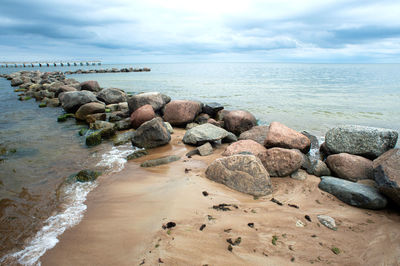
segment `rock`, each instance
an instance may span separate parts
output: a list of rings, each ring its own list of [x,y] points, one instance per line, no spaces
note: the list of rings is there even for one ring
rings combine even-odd
[[[388,151],[383,154],[373,161],[374,175],[375,180],[377,184],[379,191],[384,194],[388,197],[392,199],[400,207],[400,149],[396,148]]]
[[[326,163],[320,160],[317,160],[311,164],[309,168],[306,169],[308,173],[319,177],[322,176],[330,176],[331,174],[331,172]]]
[[[116,128],[118,130],[123,130],[130,129],[131,127],[131,122],[130,118],[125,118],[127,119],[123,119],[119,121],[115,122]]]
[[[398,138],[398,134],[395,130],[353,125],[349,125],[347,126],[341,126],[331,129],[326,133],[325,140],[327,148],[333,153],[347,153],[362,156],[373,159],[379,156],[385,152],[395,147]]]
[[[215,126],[211,124],[205,123],[207,124],[200,125],[193,128],[187,131],[186,132],[183,138],[183,142],[186,144],[189,144],[198,146],[203,144],[207,142],[211,142],[215,141],[220,140],[228,136],[228,132],[225,130],[221,128]]]
[[[59,87],[57,91],[55,93],[55,97],[57,97],[62,93],[66,92],[77,91],[77,89],[76,88],[71,86],[64,85],[60,87]]]
[[[199,126],[199,124],[192,122],[193,123],[188,123],[185,128],[187,130],[189,130],[197,126]]]
[[[133,112],[132,113],[130,117],[133,128],[137,128],[145,122],[149,121],[156,117],[155,113],[152,106],[149,104],[148,104],[140,107]]]
[[[304,135],[278,122],[272,122],[269,127],[269,130],[264,145],[267,148],[271,148],[276,147],[292,149],[297,149],[301,151],[305,154],[310,150],[311,141]]]
[[[332,217],[325,215],[317,215],[317,217],[320,223],[330,229],[336,231],[337,229],[335,221]]]
[[[97,120],[93,123],[90,124],[90,129],[94,130],[98,130],[98,132],[100,132],[102,138],[106,138],[110,137],[114,135],[116,130],[115,125],[115,124],[109,122]]]
[[[249,152],[257,157],[261,157],[263,156],[261,155],[266,153],[266,148],[262,145],[252,140],[240,140],[229,145],[222,154],[224,156],[229,156],[243,152]]]
[[[216,121],[215,119],[209,118],[207,121],[207,123],[209,123],[219,127],[223,127],[223,121]]]
[[[329,177],[323,176],[321,181],[318,186],[320,189],[325,191],[335,196],[342,201],[350,205],[361,208],[372,209],[381,209],[385,207],[387,203],[386,198],[379,193],[378,189],[365,185],[345,180],[339,178]]]
[[[134,135],[135,131],[131,130],[132,131],[129,131],[122,133],[116,135],[113,140],[113,144],[116,146],[124,144],[128,142],[131,142],[131,140]]]
[[[319,146],[319,141],[317,137],[313,135],[306,131],[302,131],[301,134],[305,136],[309,139],[311,144],[310,146],[310,150],[319,150],[320,144]]]
[[[148,154],[148,152],[144,149],[140,150],[137,150],[132,153],[128,155],[126,159],[129,160],[131,160],[139,158],[144,156]]]
[[[164,111],[164,117],[163,115],[164,120],[168,122],[174,126],[183,126],[193,121],[197,115],[201,112],[202,108],[202,104],[196,101],[182,100],[175,100],[166,104]]]
[[[219,111],[218,111],[216,116],[215,119],[215,120],[219,121],[223,121],[225,116],[231,111],[225,110],[221,110]]]
[[[244,140],[248,139],[253,140],[262,145],[264,145],[266,137],[267,137],[269,126],[255,126],[250,129],[241,133],[238,139],[240,140]]]
[[[198,151],[201,156],[207,156],[212,154],[213,153],[213,149],[211,144],[208,142],[202,145],[197,148]]]
[[[127,102],[128,102],[129,112],[131,113],[133,112],[140,107],[149,104],[153,107],[154,111],[157,112],[161,110],[165,105],[171,101],[171,99],[169,96],[162,94],[158,92],[148,92],[146,93],[141,93],[133,96],[129,98]]]
[[[164,145],[168,144],[171,139],[171,137],[166,126],[163,122],[161,118],[155,118],[151,120],[144,123],[137,129],[135,134],[132,140],[132,145],[142,148],[153,148]]]
[[[120,107],[121,106],[117,103],[113,104],[108,104],[106,105],[106,109],[108,109],[112,112],[121,111]]]
[[[174,132],[173,128],[170,123],[166,122],[163,123],[166,125],[167,129],[170,134],[173,134]]]
[[[44,99],[44,100],[46,103],[48,107],[59,107],[60,105],[60,101],[56,98],[52,98],[54,99]]]
[[[206,171],[206,177],[214,181],[225,185],[235,190],[255,196],[263,196],[272,193],[272,187],[268,172],[267,172],[258,158],[252,155],[235,155],[227,157],[219,158],[209,165]]]
[[[87,81],[80,83],[79,88],[79,90],[84,91],[84,90],[94,92],[99,92],[101,89],[97,81],[96,81],[90,80],[92,81]]]
[[[235,134],[234,134],[230,132],[228,132],[228,136],[222,139],[222,143],[233,143],[238,141],[238,140]]]
[[[209,116],[213,118],[216,117],[216,116],[219,111],[224,109],[224,108],[221,104],[214,102],[210,103],[207,103],[203,106],[202,111],[202,113],[208,114]]]
[[[130,114],[128,106],[128,103],[126,102],[120,102],[119,104],[118,102],[119,110],[123,112],[128,113],[128,115]]]
[[[199,124],[203,124],[208,122],[207,121],[211,118],[210,117],[208,114],[200,113],[195,119],[194,121]]]
[[[101,121],[105,121],[107,117],[105,113],[94,113],[96,114],[91,114],[86,116],[86,123],[90,124],[95,122],[99,120]]]
[[[155,159],[146,161],[141,164],[140,166],[143,167],[152,167],[161,165],[170,163],[176,161],[180,160],[180,157],[175,155],[171,155],[173,156],[168,156]]]
[[[306,171],[301,169],[299,169],[297,170],[290,175],[291,178],[298,180],[305,180],[307,177],[308,176]]]
[[[250,129],[257,124],[256,118],[250,113],[250,112],[242,110],[234,110],[236,111],[231,111],[223,117],[225,129],[235,134],[236,135],[240,135],[241,133],[246,131]]]
[[[355,155],[344,153],[339,153],[341,154],[336,154],[328,156],[327,160],[327,164],[331,171],[337,176],[344,179],[356,182],[360,179],[373,179],[374,177],[373,170],[372,161],[363,157]]]
[[[64,122],[69,118],[73,118],[75,117],[74,114],[70,113],[66,113],[68,114],[64,114],[59,116],[58,115],[57,122]]]
[[[76,181],[81,182],[87,182],[94,181],[98,178],[97,177],[101,175],[101,172],[98,172],[90,170],[82,170],[76,174],[75,177]]]
[[[76,119],[85,121],[87,116],[88,115],[98,113],[104,113],[105,111],[105,105],[104,103],[94,102],[90,102],[92,103],[88,103],[81,106],[79,108],[75,114],[75,117]]]
[[[14,86],[18,86],[24,83],[22,79],[18,78],[14,78],[12,79],[11,80],[11,86],[16,87]]]
[[[96,131],[87,135],[85,141],[87,146],[95,146],[101,144],[102,139],[100,131]]]
[[[98,99],[106,104],[116,104],[121,102],[125,102],[127,101],[127,97],[126,93],[122,90],[117,88],[109,88],[101,90],[97,96]]]
[[[260,154],[260,158],[263,164],[267,170],[271,177],[282,177],[290,175],[301,167],[303,160],[303,155],[299,150],[293,149],[275,148],[267,149],[267,150],[264,154]]]
[[[62,97],[59,98],[61,102],[63,109],[67,112],[71,113],[75,113],[79,108],[81,106],[87,103],[94,102],[98,101],[96,97],[92,92],[88,91],[70,91],[72,92],[68,92],[62,93]]]

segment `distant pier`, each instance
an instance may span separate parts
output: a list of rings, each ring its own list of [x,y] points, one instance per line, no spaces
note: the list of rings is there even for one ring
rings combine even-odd
[[[0,67],[5,68],[16,68],[21,67],[19,68],[32,67],[51,67],[62,66],[60,67],[67,66],[92,66],[101,65],[101,61],[97,60],[92,61],[82,60],[80,61],[46,61],[24,62],[0,62]]]

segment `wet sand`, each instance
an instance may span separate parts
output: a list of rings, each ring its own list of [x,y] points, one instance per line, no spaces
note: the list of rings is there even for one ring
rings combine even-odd
[[[204,173],[208,164],[216,158],[220,157],[226,145],[220,145],[211,156],[186,158],[184,153],[194,148],[184,145],[181,141],[184,131],[176,129],[170,145],[152,150],[148,156],[128,162],[124,170],[116,174],[100,177],[98,188],[89,195],[87,203],[88,209],[82,222],[64,233],[56,247],[46,253],[41,259],[42,265],[216,265],[285,265],[292,264],[307,265],[312,264],[327,265],[400,265],[400,213],[392,209],[376,211],[355,208],[318,189],[319,178],[312,176],[303,181],[294,180],[290,178],[272,178],[274,193],[256,200],[251,196],[237,192],[207,179]],[[157,158],[166,155],[182,155],[181,160],[170,164],[151,168],[140,168],[139,163],[149,159]],[[329,215],[335,219],[338,227],[337,231],[330,230],[319,223],[316,216],[320,214]],[[211,207],[222,203],[235,204],[238,208],[230,207],[231,211],[218,211]],[[229,251],[226,239],[241,237],[241,243]],[[171,221],[176,222],[176,227],[165,230],[161,226]],[[282,207],[269,200],[273,197],[283,203]],[[340,248],[340,254],[332,253],[332,247]],[[272,242],[274,236],[278,237],[275,246]],[[307,221],[304,215],[309,215],[312,221]],[[202,231],[198,230],[203,224],[207,225]],[[202,191],[206,191],[210,194],[204,197]],[[254,227],[249,227],[247,223],[254,223]],[[294,203],[298,208],[287,206]],[[299,228],[296,223],[305,225]]]

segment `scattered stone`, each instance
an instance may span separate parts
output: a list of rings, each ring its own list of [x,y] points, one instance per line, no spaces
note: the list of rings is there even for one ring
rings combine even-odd
[[[75,114],[75,117],[76,119],[85,121],[87,117],[87,115],[89,115],[97,113],[104,113],[105,111],[105,105],[104,103],[96,102],[89,102],[91,103],[87,103],[79,107],[79,108]]]
[[[214,204],[213,209],[223,211],[230,211],[232,210],[228,207],[233,207],[237,209],[238,209],[238,206],[233,204],[229,204],[221,203],[223,204],[215,205]]]
[[[301,220],[297,220],[296,223],[296,227],[301,227],[301,228],[305,226],[305,225]]]
[[[275,234],[272,238],[272,241],[271,241],[273,245],[275,245],[276,247],[278,238]]]
[[[233,248],[232,245],[228,245],[228,249],[227,247],[228,251],[232,252]]]
[[[101,144],[102,139],[100,131],[96,131],[87,135],[85,141],[87,146],[95,146]]]
[[[148,152],[144,149],[140,150],[135,151],[127,156],[127,160],[129,161],[130,160],[136,159],[144,156],[148,154]]]
[[[274,198],[273,197],[270,201],[279,205],[280,206],[282,206],[284,204]]]
[[[202,231],[203,231],[206,226],[206,224],[203,224],[201,225],[199,230]]]
[[[236,111],[231,111],[225,115],[223,119],[224,123],[225,129],[235,134],[236,135],[240,135],[241,133],[246,131],[257,125],[257,122],[254,116],[250,112],[242,110],[234,110]]]
[[[303,154],[298,150],[292,149],[276,148],[267,149],[265,153],[260,155],[262,163],[267,170],[271,177],[282,177],[287,176],[291,174],[300,168],[303,162]]]
[[[312,222],[312,221],[309,215],[305,215],[305,219],[310,222]]]
[[[267,137],[269,126],[255,126],[250,129],[241,133],[238,139],[241,140],[252,140],[264,146],[265,140]]]
[[[297,149],[306,154],[310,149],[311,143],[309,139],[304,135],[278,122],[272,122],[269,127],[268,133],[264,145],[266,148],[270,148],[277,147],[291,149]]]
[[[151,120],[144,123],[137,129],[135,134],[132,140],[132,145],[142,148],[153,148],[165,145],[169,143],[171,139],[171,136],[161,118],[155,118]]]
[[[398,149],[393,149],[386,152],[379,157],[373,161],[374,173],[375,180],[377,184],[379,191],[384,194],[390,198],[400,207],[400,149],[396,148]]]
[[[198,151],[201,156],[207,156],[212,154],[213,153],[213,149],[210,143],[208,142],[202,145],[197,148]]]
[[[297,170],[290,175],[291,178],[298,180],[305,180],[307,177],[308,176],[306,171],[301,169],[299,169]]]
[[[331,249],[333,253],[337,255],[341,253],[339,252],[341,252],[339,248],[335,247],[332,247]]]
[[[299,209],[299,206],[298,206],[294,204],[288,204],[289,207],[293,207],[294,208]]]
[[[258,158],[252,155],[234,155],[229,157],[219,158],[210,164],[206,171],[206,177],[212,180],[227,186],[238,191],[256,196],[262,196],[272,193],[272,188],[271,183],[268,172],[267,172]]]
[[[202,192],[203,196],[207,197],[209,194],[207,191],[204,191]]]
[[[158,263],[164,263],[160,257],[158,260]]]
[[[342,201],[350,205],[361,208],[374,209],[382,209],[387,205],[387,201],[385,197],[380,194],[376,188],[361,184],[337,178],[324,176],[318,186],[320,189],[325,191],[335,196]]]
[[[235,246],[240,245],[241,241],[241,237],[239,237],[234,240],[234,241],[230,238],[226,239],[226,240],[230,245]]]
[[[248,225],[250,228],[254,228],[254,223],[248,223]]]
[[[201,112],[202,108],[202,104],[196,101],[182,100],[175,100],[170,102],[165,106],[163,119],[169,123],[174,126],[184,126],[188,123],[193,122],[196,116]]]
[[[173,156],[167,156],[151,160],[146,161],[140,164],[142,165],[139,166],[144,167],[152,167],[161,165],[166,164],[180,160],[180,157],[175,155],[171,155]]]
[[[176,223],[174,222],[168,222],[167,224],[163,225],[162,226],[162,227],[164,230],[172,228],[176,226]]]
[[[186,132],[183,138],[183,142],[186,144],[189,144],[198,146],[203,144],[207,142],[211,142],[215,141],[220,140],[228,136],[228,132],[227,131],[223,129],[208,123],[202,125],[200,125],[193,128],[187,131]]]
[[[127,100],[128,103],[129,113],[131,113],[142,106],[149,104],[152,106],[155,112],[159,112],[165,105],[171,101],[171,99],[169,96],[162,94],[158,92],[145,92],[147,93],[142,93],[135,95],[134,95]]]
[[[354,125],[349,125],[347,126],[341,126],[331,129],[326,133],[325,138],[327,148],[333,153],[347,153],[371,158],[375,158],[387,151],[395,147],[398,137],[398,133],[394,130],[379,128]]]
[[[185,156],[189,158],[190,158],[194,155],[199,154],[199,152],[197,148],[193,150],[192,150],[188,152],[187,152]]]
[[[155,113],[152,106],[149,104],[148,104],[140,107],[133,112],[132,113],[130,117],[133,128],[137,128],[145,122],[149,121],[156,117]]]
[[[373,179],[374,177],[372,161],[366,158],[360,156],[343,153],[331,155],[327,157],[327,164],[332,172],[337,176],[344,179],[356,182],[361,179]]]
[[[109,88],[101,90],[97,96],[98,99],[108,105],[109,104],[117,104],[121,102],[125,102],[127,101],[127,97],[126,93],[122,90],[117,88]]]
[[[91,80],[89,81],[87,81],[80,83],[79,88],[79,90],[83,91],[84,90],[94,92],[99,92],[101,89],[97,81]]]
[[[337,229],[335,221],[332,217],[325,215],[317,215],[319,222],[328,228],[332,230],[336,231]]]
[[[93,170],[89,170],[85,169],[87,170],[82,170],[76,174],[73,175],[69,178],[72,178],[79,182],[87,182],[94,181],[98,178],[97,177],[101,175],[101,172],[91,171]]]

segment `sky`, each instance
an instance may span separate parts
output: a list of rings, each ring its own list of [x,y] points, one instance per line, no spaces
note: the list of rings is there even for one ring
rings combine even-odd
[[[108,63],[153,62],[299,62],[332,63],[400,63],[400,0],[263,0],[196,0],[46,0],[1,0],[0,11],[0,61],[75,60],[101,60]]]

